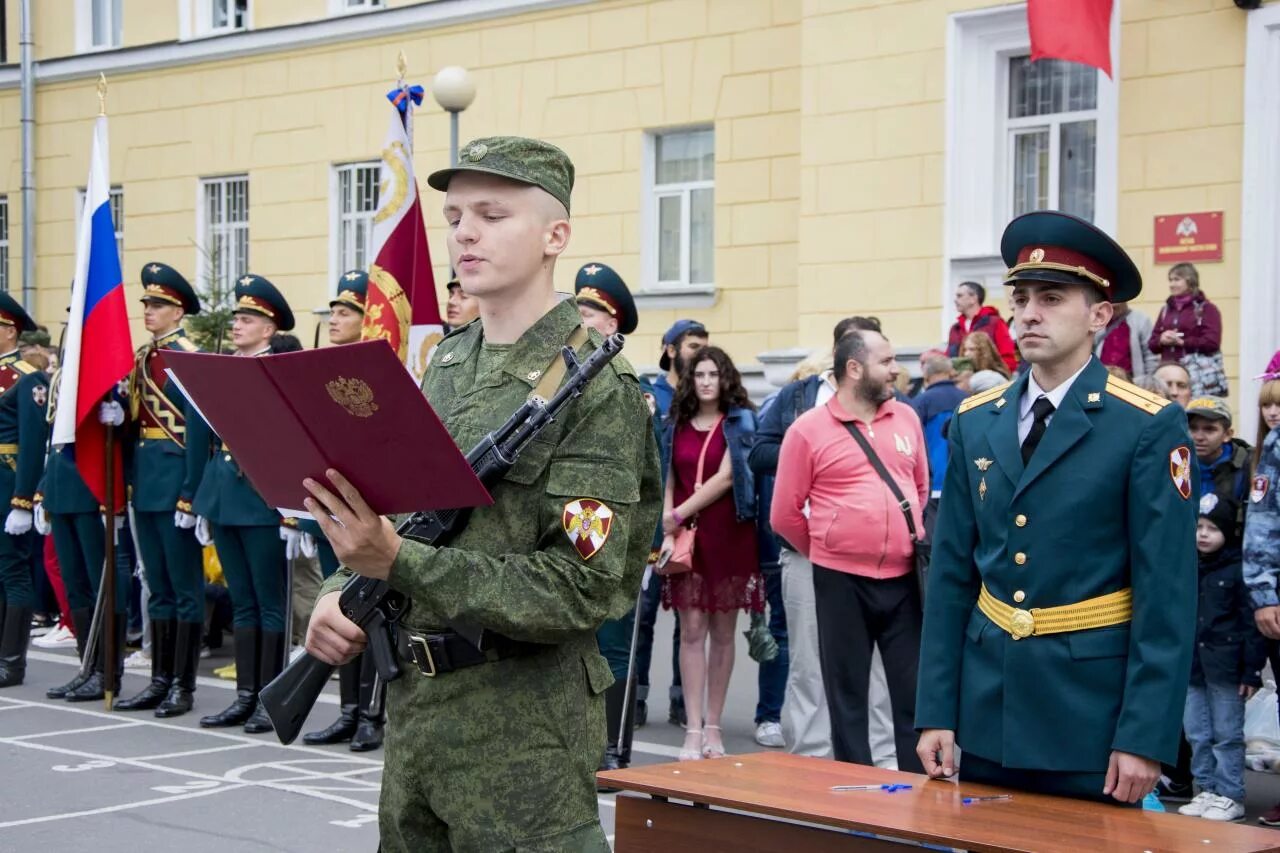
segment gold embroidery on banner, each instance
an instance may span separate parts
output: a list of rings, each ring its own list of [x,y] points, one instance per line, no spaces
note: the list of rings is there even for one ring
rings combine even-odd
[[[359,379],[348,379],[340,376],[335,380],[326,383],[326,388],[331,398],[354,416],[364,418],[371,417],[379,408],[374,399],[373,391],[367,383]]]

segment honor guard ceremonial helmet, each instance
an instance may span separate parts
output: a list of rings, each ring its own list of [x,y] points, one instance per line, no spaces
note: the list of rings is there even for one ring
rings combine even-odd
[[[1001,242],[1001,254],[1008,269],[1004,284],[1015,285],[1020,281],[1087,285],[1096,288],[1109,302],[1125,302],[1136,298],[1141,292],[1142,283],[1138,269],[1124,250],[1111,237],[1089,222],[1063,212],[1046,210],[1028,213],[1016,218],[1006,227]]]
[[[35,331],[37,326],[30,316],[16,300],[6,292],[0,292],[0,325],[16,327],[19,333]]]
[[[636,306],[627,286],[620,276],[609,265],[593,262],[585,265],[578,271],[575,282],[575,298],[577,303],[601,310],[615,318],[618,323],[618,331],[626,336],[634,332],[638,324],[638,316]]]
[[[338,292],[335,298],[329,302],[329,307],[332,308],[338,305],[344,305],[364,313],[368,282],[368,276],[365,271],[354,269],[343,274],[338,280]]]
[[[237,281],[234,291],[236,302],[232,313],[255,313],[270,319],[280,331],[288,331],[293,329],[295,324],[294,316],[289,305],[278,289],[268,279],[248,272]]]
[[[140,301],[181,306],[186,314],[199,314],[201,307],[197,294],[185,278],[173,268],[165,264],[157,262],[150,262],[142,267],[141,280],[143,287],[143,294]]]

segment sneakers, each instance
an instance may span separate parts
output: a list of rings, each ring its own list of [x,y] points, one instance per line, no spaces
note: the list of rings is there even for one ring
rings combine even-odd
[[[758,744],[765,747],[781,748],[785,746],[782,730],[780,723],[772,721],[763,721],[756,726],[755,739]]]
[[[67,627],[60,623],[42,636],[31,641],[33,646],[49,649],[75,647],[76,641],[73,632]]]
[[[127,669],[151,669],[151,659],[150,655],[140,649],[130,654],[124,661],[124,667]]]
[[[1221,822],[1235,822],[1242,821],[1245,815],[1245,808],[1243,804],[1232,800],[1224,796],[1215,796],[1201,816],[1203,819]]]
[[[1278,803],[1267,811],[1262,814],[1258,817],[1258,822],[1264,825],[1271,826],[1280,826],[1280,803]]]
[[[1202,791],[1186,804],[1178,808],[1178,813],[1185,816],[1200,817],[1204,816],[1206,811],[1219,797],[1215,794],[1209,791]]]

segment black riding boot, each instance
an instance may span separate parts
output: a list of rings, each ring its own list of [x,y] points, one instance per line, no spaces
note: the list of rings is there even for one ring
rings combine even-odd
[[[281,632],[269,632],[263,631],[262,636],[261,654],[259,662],[259,678],[255,687],[255,693],[282,672],[284,663],[285,635]],[[249,733],[261,733],[273,731],[273,725],[263,705],[259,702],[254,712],[244,724],[244,732]]]
[[[64,698],[70,702],[82,702],[103,700],[108,687],[105,677],[105,640],[100,636],[95,649],[93,670],[89,677],[79,686],[67,693]],[[118,694],[123,672],[123,660],[127,629],[127,615],[117,613],[114,620],[115,654],[115,664],[113,681],[109,687],[113,693]]]
[[[174,675],[167,695],[154,712],[156,717],[165,718],[180,716],[192,710],[203,632],[203,622],[175,622],[176,634],[174,659],[175,665]]]
[[[0,629],[0,688],[21,685],[25,677],[26,661],[33,612],[33,608],[6,605],[3,625]]]
[[[257,704],[256,690],[258,661],[261,643],[261,632],[258,627],[234,629],[237,692],[236,699],[220,713],[202,717],[199,722],[202,727],[211,728],[242,725],[253,713]]]
[[[325,745],[346,742],[351,740],[357,729],[357,711],[360,699],[360,671],[363,654],[339,668],[340,714],[337,720],[325,729],[304,734],[303,739],[304,743],[312,745]]]
[[[360,686],[358,714],[358,724],[349,746],[351,751],[359,752],[370,751],[378,748],[383,744],[385,716],[386,684],[378,677],[372,653],[361,655]]]
[[[151,656],[152,669],[150,682],[142,692],[130,698],[114,704],[114,710],[124,711],[151,710],[159,706],[167,695],[173,680],[176,636],[176,620],[156,620],[151,621],[152,633]]]
[[[87,640],[91,629],[93,608],[80,608],[71,610],[72,624],[75,634],[77,657],[81,662],[81,668],[70,681],[60,686],[51,688],[46,691],[46,697],[52,699],[64,699],[69,692],[81,686],[89,676],[84,667],[84,659]]]

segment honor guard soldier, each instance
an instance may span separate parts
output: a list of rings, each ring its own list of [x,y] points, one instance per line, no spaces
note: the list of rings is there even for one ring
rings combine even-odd
[[[7,293],[0,292],[0,386],[0,506],[5,508],[4,536],[0,536],[0,687],[16,686],[23,683],[32,616],[36,603],[32,574],[33,522],[34,498],[43,467],[47,434],[46,409],[48,393],[48,378],[44,373],[21,359],[18,347],[19,334],[36,329],[36,325],[23,308]]]
[[[631,667],[631,648],[636,613],[633,607],[622,619],[606,621],[597,632],[599,648],[609,665],[615,680],[605,693],[606,731],[606,748],[599,770],[613,770],[628,767],[630,760],[634,713],[635,691],[626,689]],[[638,324],[638,315],[634,301],[626,284],[612,268],[602,263],[592,262],[580,267],[575,280],[575,300],[584,326],[594,329],[604,336],[616,333],[628,335],[634,332]],[[626,699],[630,695],[630,708]]]
[[[349,742],[349,749],[358,752],[369,751],[381,746],[383,739],[386,685],[377,678],[372,656],[362,654],[339,668],[340,715],[336,721],[323,730],[306,733],[303,738],[305,743],[315,745]],[[329,341],[333,346],[360,342],[368,280],[367,274],[360,270],[352,270],[340,276],[337,296],[329,303],[331,311],[328,326]],[[298,526],[300,533],[310,538],[318,555],[323,577],[327,579],[339,569],[338,560],[315,519],[299,519]],[[307,551],[313,547],[308,543],[302,550]]]
[[[1122,248],[1095,226],[1060,212],[1042,210],[1011,221],[1001,242],[1021,352],[1032,368],[1017,380],[961,402],[950,426],[950,455],[937,522],[926,601],[915,722],[922,732],[917,751],[930,776],[948,775],[955,769],[954,746],[962,748],[961,779],[1064,796],[1134,804],[1154,789],[1162,763],[1176,758],[1197,616],[1196,467],[1185,416],[1178,406],[1110,375],[1091,352],[1094,335],[1112,320],[1112,302],[1132,301],[1141,291],[1140,273]]]
[[[193,503],[198,540],[214,543],[232,599],[237,691],[236,699],[224,711],[199,719],[202,727],[225,727],[243,724],[248,734],[272,731],[271,721],[257,703],[257,691],[282,671],[287,650],[285,630],[287,589],[286,543],[280,532],[282,519],[276,509],[266,504],[240,469],[226,445],[222,444],[207,465]],[[294,328],[294,316],[285,298],[268,279],[249,273],[236,282],[232,341],[238,357],[255,357],[269,354],[272,334]]]
[[[155,261],[142,267],[144,324],[153,339],[138,349],[129,382],[130,422],[135,430],[130,488],[134,532],[149,591],[148,608],[152,630],[152,680],[140,694],[115,704],[116,711],[153,710],[158,718],[180,716],[192,709],[202,635],[205,605],[202,549],[193,532],[196,524],[192,503],[211,453],[212,431],[165,373],[164,351],[195,352],[200,350],[186,335],[182,326],[183,317],[200,313],[199,299],[187,280],[173,268]]]
[[[605,748],[603,693],[614,680],[597,647],[595,632],[604,621],[630,611],[659,513],[661,496],[657,449],[635,372],[622,357],[614,357],[552,425],[525,449],[503,481],[490,490],[495,504],[473,510],[467,527],[442,548],[400,538],[388,520],[376,516],[341,472],[330,472],[327,483],[305,482],[313,497],[308,503],[346,568],[326,582],[309,626],[308,651],[338,666],[362,648],[365,636],[340,612],[336,593],[351,571],[382,579],[413,600],[401,632],[404,675],[388,687],[393,724],[388,729],[379,817],[383,851],[457,850],[608,851],[600,823],[593,775]],[[575,302],[558,300],[553,285],[554,264],[571,235],[568,212],[574,168],[562,150],[538,140],[495,136],[464,147],[457,167],[433,173],[427,183],[447,193],[444,207],[451,258],[464,288],[480,302],[480,321],[455,330],[440,343],[424,380],[424,392],[458,445],[466,450],[504,423],[532,395],[549,398],[563,377],[562,347],[569,343],[583,358],[602,344],[598,334],[583,329]],[[480,650],[446,627],[456,621],[484,630]]]

